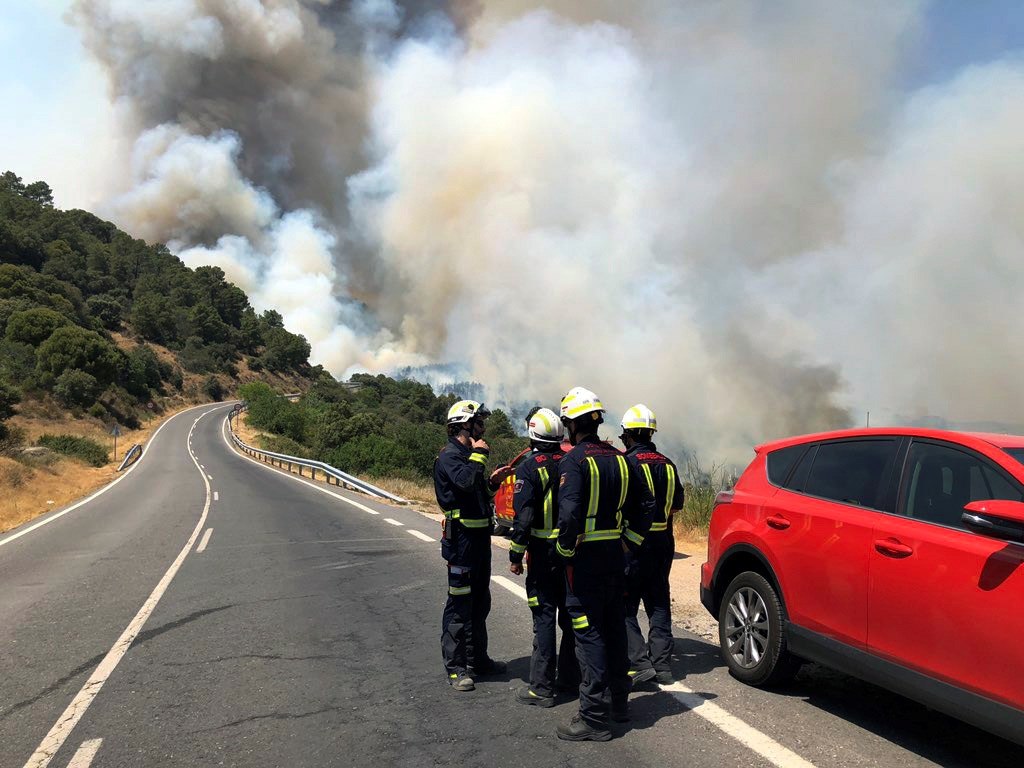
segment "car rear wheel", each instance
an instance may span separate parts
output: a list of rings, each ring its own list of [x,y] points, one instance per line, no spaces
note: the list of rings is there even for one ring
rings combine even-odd
[[[722,654],[731,674],[742,682],[756,686],[767,686],[782,683],[792,678],[800,667],[800,661],[787,652],[783,635],[784,617],[781,600],[773,586],[759,573],[748,571],[737,575],[725,590],[719,613],[719,637]]]

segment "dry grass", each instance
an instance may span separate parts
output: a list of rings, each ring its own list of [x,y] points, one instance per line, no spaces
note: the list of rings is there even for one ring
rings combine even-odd
[[[437,503],[434,488],[432,483],[396,478],[370,478],[369,481],[381,488],[391,493],[399,496],[428,511],[436,511]]]
[[[99,468],[93,468],[73,459],[62,458],[47,466],[31,467],[9,458],[0,457],[0,486],[3,490],[0,499],[0,532],[16,527],[46,512],[66,505],[78,498],[86,495],[113,480],[116,474],[116,467],[109,465]]]

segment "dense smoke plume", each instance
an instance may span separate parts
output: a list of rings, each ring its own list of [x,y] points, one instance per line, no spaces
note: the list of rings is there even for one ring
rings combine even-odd
[[[76,0],[70,16],[109,75],[112,96],[134,145],[122,193],[111,200],[108,213],[138,236],[165,241],[189,264],[217,263],[263,307],[277,308],[335,374],[453,360],[497,396],[551,403],[577,383],[599,391],[614,418],[639,400],[657,410],[666,438],[718,458],[743,461],[752,443],[787,434],[847,424],[851,408],[895,414],[936,413],[951,419],[1024,419],[1005,382],[1024,364],[1012,350],[1013,318],[980,297],[1011,298],[1024,281],[1017,250],[1021,237],[1024,68],[1016,61],[996,62],[910,95],[900,91],[900,69],[915,45],[925,6],[915,2],[698,2],[585,0],[461,0],[429,2],[293,0]]]

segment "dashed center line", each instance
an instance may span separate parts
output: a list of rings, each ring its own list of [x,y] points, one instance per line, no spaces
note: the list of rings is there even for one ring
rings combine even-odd
[[[215,491],[213,495],[214,501],[219,501],[219,492]]]
[[[433,538],[417,530],[413,529],[408,529],[407,533],[423,541],[429,542],[433,542],[435,540]]]
[[[404,527],[404,524],[398,521],[391,518],[384,518],[384,521],[392,525],[400,527]]]
[[[68,768],[88,768],[91,764],[97,753],[103,741],[101,738],[84,741],[72,758],[68,765]]]
[[[202,553],[206,548],[213,532],[213,528],[209,527],[205,532],[196,550],[197,553]]]

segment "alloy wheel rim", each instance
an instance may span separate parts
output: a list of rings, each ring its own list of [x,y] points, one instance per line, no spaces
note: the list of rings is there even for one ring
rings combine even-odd
[[[766,604],[759,593],[751,587],[741,587],[733,595],[728,604],[724,634],[728,653],[737,665],[745,669],[752,669],[758,665],[768,650],[770,631]]]

